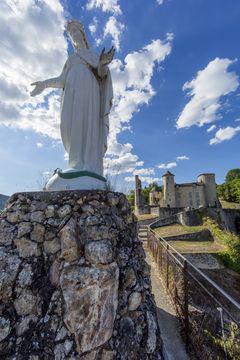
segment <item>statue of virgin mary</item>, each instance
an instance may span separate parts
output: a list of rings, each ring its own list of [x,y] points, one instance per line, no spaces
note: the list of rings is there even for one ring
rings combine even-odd
[[[104,189],[106,184],[106,180],[103,176],[103,158],[107,148],[107,139],[109,128],[109,115],[112,104],[113,94],[111,76],[107,65],[112,61],[114,54],[114,50],[113,46],[107,54],[104,48],[99,56],[91,51],[83,26],[78,20],[70,20],[67,25],[67,32],[73,45],[74,51],[67,60],[60,76],[43,81],[34,82],[35,87],[30,96],[35,96],[39,94],[46,88],[63,88],[61,106],[61,120],[60,124],[61,136],[64,147],[69,157],[69,168],[63,171],[58,168],[46,186],[46,190],[86,189]]]

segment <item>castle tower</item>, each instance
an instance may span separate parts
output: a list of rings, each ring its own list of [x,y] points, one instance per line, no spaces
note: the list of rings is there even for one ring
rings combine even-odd
[[[219,201],[217,195],[215,178],[215,174],[213,173],[204,173],[199,175],[197,181],[204,184],[205,186],[205,192],[206,206],[210,206],[212,207],[217,206],[219,205]]]
[[[135,175],[135,213],[138,214],[139,212],[139,208],[143,205],[142,202],[142,196],[141,192],[142,192],[141,180],[140,180],[138,175]]]
[[[174,176],[171,172],[167,171],[167,173],[162,176],[163,182],[163,194],[164,202],[165,206],[170,207],[176,207],[175,192],[175,187]]]

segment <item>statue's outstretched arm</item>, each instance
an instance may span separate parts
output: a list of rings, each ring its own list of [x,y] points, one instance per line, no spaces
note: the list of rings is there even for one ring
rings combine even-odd
[[[101,53],[99,58],[98,73],[99,76],[102,77],[106,76],[108,69],[107,71],[107,66],[113,59],[115,52],[115,48],[113,47],[107,52],[105,52],[105,48],[104,47]]]
[[[68,68],[67,62],[66,62],[63,69],[62,73],[58,77],[52,78],[42,81],[38,81],[31,84],[32,86],[36,86],[30,94],[31,96],[35,96],[41,93],[47,88],[64,88],[66,75],[67,71],[67,66]]]

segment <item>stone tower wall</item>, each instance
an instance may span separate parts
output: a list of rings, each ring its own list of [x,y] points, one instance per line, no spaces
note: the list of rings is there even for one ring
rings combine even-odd
[[[142,191],[141,185],[141,181],[138,176],[139,175],[135,175],[135,213],[138,214],[141,206],[142,206],[142,198],[141,189]]]
[[[206,206],[217,206],[218,204],[218,200],[216,188],[215,175],[216,174],[202,174],[198,176],[198,182],[201,182],[205,184],[205,192]]]
[[[172,175],[166,175],[164,176],[163,177],[163,190],[164,206],[168,207],[166,206],[174,207],[176,206],[175,195],[175,187],[174,176]]]

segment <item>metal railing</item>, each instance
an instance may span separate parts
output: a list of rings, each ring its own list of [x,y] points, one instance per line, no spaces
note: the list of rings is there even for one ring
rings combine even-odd
[[[162,238],[158,237],[150,227],[148,227],[148,235],[147,246],[156,263],[162,279],[168,293],[174,305],[178,317],[180,321],[183,334],[188,351],[193,354],[194,358],[204,359],[233,359],[235,360],[240,359],[240,304],[237,302],[213,281],[178,252]]]

